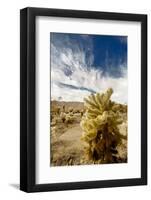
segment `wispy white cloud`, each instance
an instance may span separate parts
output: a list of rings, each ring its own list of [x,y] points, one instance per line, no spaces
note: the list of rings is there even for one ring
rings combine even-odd
[[[122,75],[121,77],[111,77],[108,73],[104,76],[102,71],[100,69],[102,68],[95,68],[92,66],[93,62],[93,58],[92,45],[90,40],[88,45],[87,43],[86,49],[82,48],[79,43],[70,44],[70,39],[69,41],[67,37],[65,41],[66,42],[62,41],[58,46],[59,40],[56,46],[52,40],[51,45],[51,98],[59,100],[60,99],[66,101],[83,101],[83,98],[88,95],[93,91],[97,92],[101,92],[105,90],[109,87],[112,87],[114,91],[112,98],[115,101],[123,103],[127,103],[127,93],[128,95],[127,86],[127,71],[124,65],[120,67]],[[90,56],[88,59],[86,56],[87,51],[90,51]],[[73,44],[75,48],[70,48]]]

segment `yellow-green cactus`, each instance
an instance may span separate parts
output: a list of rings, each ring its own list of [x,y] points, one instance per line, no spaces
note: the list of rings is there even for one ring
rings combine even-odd
[[[122,123],[123,121],[120,114],[117,104],[116,104],[110,100],[110,98],[113,92],[112,88],[109,88],[104,94],[96,93],[97,94],[92,94],[87,98],[84,99],[84,105],[86,109],[86,111],[80,123],[83,130],[82,140],[83,139],[88,144],[87,151],[86,151],[89,158],[95,161],[99,160],[102,163],[108,163],[113,162],[113,159],[115,159],[114,154],[116,154],[116,146],[122,141],[120,140],[124,137],[120,134],[118,127],[118,125]]]

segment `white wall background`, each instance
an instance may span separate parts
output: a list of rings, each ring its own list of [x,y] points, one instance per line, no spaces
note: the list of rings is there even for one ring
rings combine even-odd
[[[19,9],[29,6],[38,7],[60,8],[106,11],[118,12],[141,13],[148,14],[148,35],[151,35],[151,26],[150,22],[151,16],[151,5],[150,0],[136,0],[138,1],[127,0],[123,1],[119,0],[110,1],[112,0],[92,0],[94,1],[86,0],[85,1],[79,0],[40,0],[35,1],[33,0],[5,0],[0,2],[0,137],[1,135],[0,142],[0,199],[20,199],[33,200],[64,199],[90,199],[94,198],[101,199],[120,199],[124,200],[136,198],[145,199],[145,200],[150,199],[151,193],[151,174],[150,170],[151,164],[150,154],[151,150],[151,145],[150,126],[148,132],[148,149],[149,153],[148,158],[149,164],[148,168],[149,178],[149,186],[130,187],[101,189],[96,189],[76,191],[70,191],[27,194],[18,190],[19,185]],[[151,45],[151,41],[149,36],[148,41],[148,54],[150,56]],[[149,88],[148,101],[151,101],[151,94],[149,90],[151,85],[151,80],[149,77]],[[151,116],[150,112],[148,116],[148,121],[150,125]],[[151,60],[148,55],[148,66],[151,64]],[[150,66],[148,68],[148,74],[151,74]],[[151,111],[149,105],[149,110]]]

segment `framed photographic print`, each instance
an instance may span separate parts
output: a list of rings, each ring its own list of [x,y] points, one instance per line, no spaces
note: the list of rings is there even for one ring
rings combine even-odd
[[[133,14],[85,11],[39,8],[26,8],[21,10],[20,15],[20,134],[20,189],[27,192],[98,188],[143,185],[147,185],[147,16],[142,14]]]

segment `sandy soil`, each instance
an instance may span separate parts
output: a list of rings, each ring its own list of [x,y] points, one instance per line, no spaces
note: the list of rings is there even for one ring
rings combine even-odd
[[[83,143],[81,140],[81,136],[82,130],[79,124],[80,123],[72,125],[63,133],[63,134],[57,137],[55,142],[52,143],[52,149],[51,153],[53,156],[51,160],[53,166],[57,165],[79,165],[81,161],[83,153],[84,147]]]

